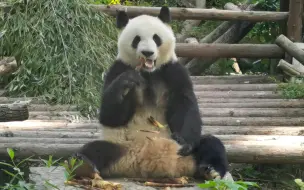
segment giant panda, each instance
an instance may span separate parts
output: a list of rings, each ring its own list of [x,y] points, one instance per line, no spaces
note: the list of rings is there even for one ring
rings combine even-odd
[[[222,178],[228,170],[228,164],[224,145],[219,139],[211,135],[201,135],[202,122],[196,97],[193,90],[193,85],[187,70],[183,65],[179,64],[175,52],[176,38],[170,26],[171,17],[169,8],[165,6],[161,8],[158,16],[141,15],[130,19],[125,11],[117,11],[116,24],[119,30],[118,43],[118,55],[105,76],[99,113],[99,121],[103,128],[103,139],[85,144],[76,154],[87,163],[76,171],[76,175],[81,176],[90,174],[97,170],[104,177],[112,177],[116,176],[129,177],[176,177],[186,175],[200,175],[202,170],[209,172],[212,179],[211,170],[218,174]],[[164,126],[160,128],[153,125],[149,121],[151,117]]]

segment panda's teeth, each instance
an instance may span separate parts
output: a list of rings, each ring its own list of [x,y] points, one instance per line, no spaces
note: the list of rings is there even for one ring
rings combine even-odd
[[[149,68],[153,68],[154,65],[154,61],[152,60],[147,59],[145,63],[145,66]]]

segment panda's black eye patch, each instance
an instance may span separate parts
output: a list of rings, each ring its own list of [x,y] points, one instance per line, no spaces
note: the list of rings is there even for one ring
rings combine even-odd
[[[162,42],[161,38],[156,34],[154,34],[153,37],[153,39],[158,47],[161,46]]]
[[[137,37],[136,35],[132,42],[132,46],[135,50],[136,49],[141,39],[140,36],[137,35]]]

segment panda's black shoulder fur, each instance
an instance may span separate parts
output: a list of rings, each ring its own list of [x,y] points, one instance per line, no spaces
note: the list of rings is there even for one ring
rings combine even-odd
[[[169,94],[165,116],[169,127],[171,131],[179,134],[190,144],[196,143],[199,141],[202,128],[202,122],[198,106],[196,97],[193,90],[193,85],[188,72],[186,68],[177,62],[173,62],[171,61],[163,65],[156,71],[152,73],[140,75],[140,74],[122,61],[117,59],[109,69],[105,77],[102,100],[101,101],[102,106],[100,107],[99,118],[100,123],[109,127],[117,127],[126,125],[130,120],[134,114],[136,109],[136,104],[135,87],[142,82],[149,82],[149,79],[158,80],[162,80],[168,88]],[[128,93],[124,96],[125,89],[130,89]],[[155,77],[151,77],[152,74]]]

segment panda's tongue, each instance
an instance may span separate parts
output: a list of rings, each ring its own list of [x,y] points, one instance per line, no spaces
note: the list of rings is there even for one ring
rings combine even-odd
[[[153,69],[154,63],[152,60],[147,59],[145,63],[145,65],[146,67],[151,69],[152,67]]]

